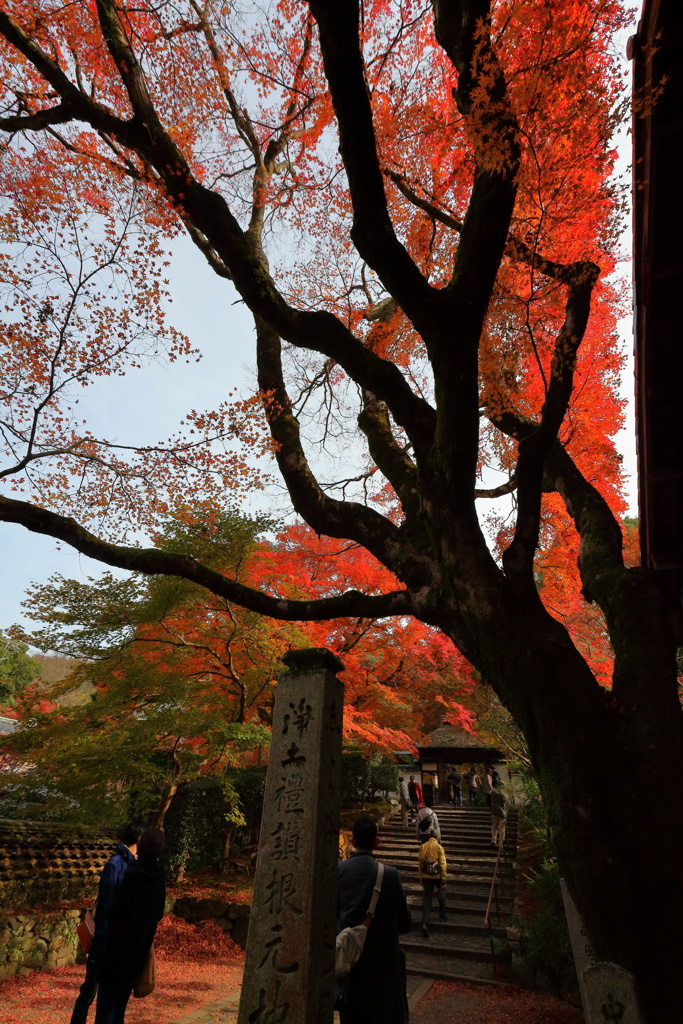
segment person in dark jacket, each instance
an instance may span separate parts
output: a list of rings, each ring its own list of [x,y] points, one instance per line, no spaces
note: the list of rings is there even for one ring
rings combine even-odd
[[[416,814],[418,809],[418,784],[416,783],[414,775],[410,775],[409,779],[408,788],[409,798],[412,806],[413,818]]]
[[[70,1024],[86,1024],[89,1009],[97,994],[100,960],[108,927],[108,911],[116,891],[126,869],[135,860],[138,839],[142,831],[142,825],[128,824],[120,834],[121,840],[115,853],[106,864],[100,877],[97,903],[95,915],[95,932],[91,949],[86,962],[86,973],[73,1009]]]
[[[463,803],[462,796],[462,775],[455,766],[447,777],[447,778],[452,788],[452,793],[450,796],[450,800],[454,806],[458,806],[462,807]]]
[[[369,927],[363,953],[344,983],[339,1007],[341,1024],[408,1024],[405,955],[399,944],[399,934],[407,933],[411,927],[411,918],[403,888],[396,868],[385,864],[382,886],[375,913]],[[378,871],[374,853],[379,845],[376,823],[367,815],[354,822],[352,834],[356,850],[348,860],[340,862],[338,872],[338,910],[337,931],[362,923],[368,910]]]
[[[123,1024],[127,1004],[136,981],[142,972],[155,935],[157,926],[164,913],[165,895],[164,873],[159,861],[164,847],[164,833],[158,829],[148,828],[143,831],[138,842],[138,859],[128,867],[109,909],[109,926],[101,958],[99,986],[95,1024]]]
[[[465,776],[465,780],[467,781],[469,793],[469,804],[476,806],[478,802],[477,795],[479,784],[479,780],[474,766],[473,765]]]

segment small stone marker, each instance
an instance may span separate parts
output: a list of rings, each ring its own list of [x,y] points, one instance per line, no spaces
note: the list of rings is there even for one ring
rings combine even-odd
[[[638,1008],[633,976],[621,967],[610,962],[599,962],[583,971],[583,982],[587,999],[586,1024],[642,1024],[642,1019]]]
[[[641,1024],[641,1017],[638,1009],[633,976],[618,965],[607,962],[597,962],[582,921],[564,879],[560,879],[560,883],[568,925],[586,1024]]]
[[[560,883],[572,948],[582,1004],[585,1016],[588,1022],[588,1003],[584,980],[584,971],[595,964],[596,960],[584,926],[565,881],[562,877]]]
[[[289,651],[282,659],[290,671],[278,677],[270,751],[238,1024],[333,1024],[334,963],[343,703],[343,685],[335,676],[344,666],[327,648]]]

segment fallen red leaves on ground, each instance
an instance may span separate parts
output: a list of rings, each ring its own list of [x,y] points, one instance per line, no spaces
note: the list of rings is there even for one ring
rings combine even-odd
[[[489,986],[436,982],[411,1014],[411,1024],[584,1024],[584,1016],[579,1008],[565,1002],[548,993],[531,992],[508,986]]]
[[[203,878],[194,878],[190,877],[178,883],[167,885],[168,895],[177,898],[189,897],[221,899],[226,902],[235,903],[250,903],[252,897],[253,879],[238,875],[236,879],[219,881]]]
[[[244,954],[213,921],[192,925],[168,914],[159,925],[156,947],[158,957],[157,990],[144,1000],[131,1000],[126,1016],[127,1024],[172,1024],[203,1006],[225,998],[240,987]],[[37,972],[0,982],[0,1019],[3,1024],[55,1024],[69,1019],[75,998],[84,976],[84,966],[71,966],[44,972]]]
[[[233,964],[243,964],[244,953],[214,921],[208,921],[192,924],[172,915],[168,915],[159,923],[155,945],[158,960],[174,960],[179,957],[189,960],[211,958],[217,961]]]

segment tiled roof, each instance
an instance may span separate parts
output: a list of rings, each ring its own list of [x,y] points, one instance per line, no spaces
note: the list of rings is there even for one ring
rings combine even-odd
[[[0,818],[0,883],[31,882],[40,884],[55,881],[72,881],[88,879],[98,875],[116,848],[116,834],[114,829],[95,829],[85,826],[27,822]]]
[[[9,734],[14,732],[18,727],[18,721],[0,715],[0,734]]]
[[[419,745],[423,748],[430,747],[439,747],[474,748],[481,749],[489,745],[477,735],[460,728],[456,728],[448,723],[444,723],[430,734],[424,737]]]

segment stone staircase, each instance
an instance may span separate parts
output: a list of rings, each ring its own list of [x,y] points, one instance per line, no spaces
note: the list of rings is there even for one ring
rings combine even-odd
[[[438,905],[434,897],[429,940],[423,937],[421,931],[422,888],[418,876],[418,846],[414,824],[403,827],[397,814],[381,828],[379,858],[399,870],[413,918],[413,930],[400,940],[406,954],[409,974],[446,980],[489,981],[504,980],[509,957],[500,951],[499,944],[506,934],[506,926],[510,924],[515,882],[514,863],[517,840],[517,822],[515,813],[509,814],[504,852],[501,856],[488,928],[484,923],[498,850],[491,846],[491,816],[488,808],[455,808],[449,805],[435,807],[441,829],[448,867],[446,898],[447,922],[438,921]]]

